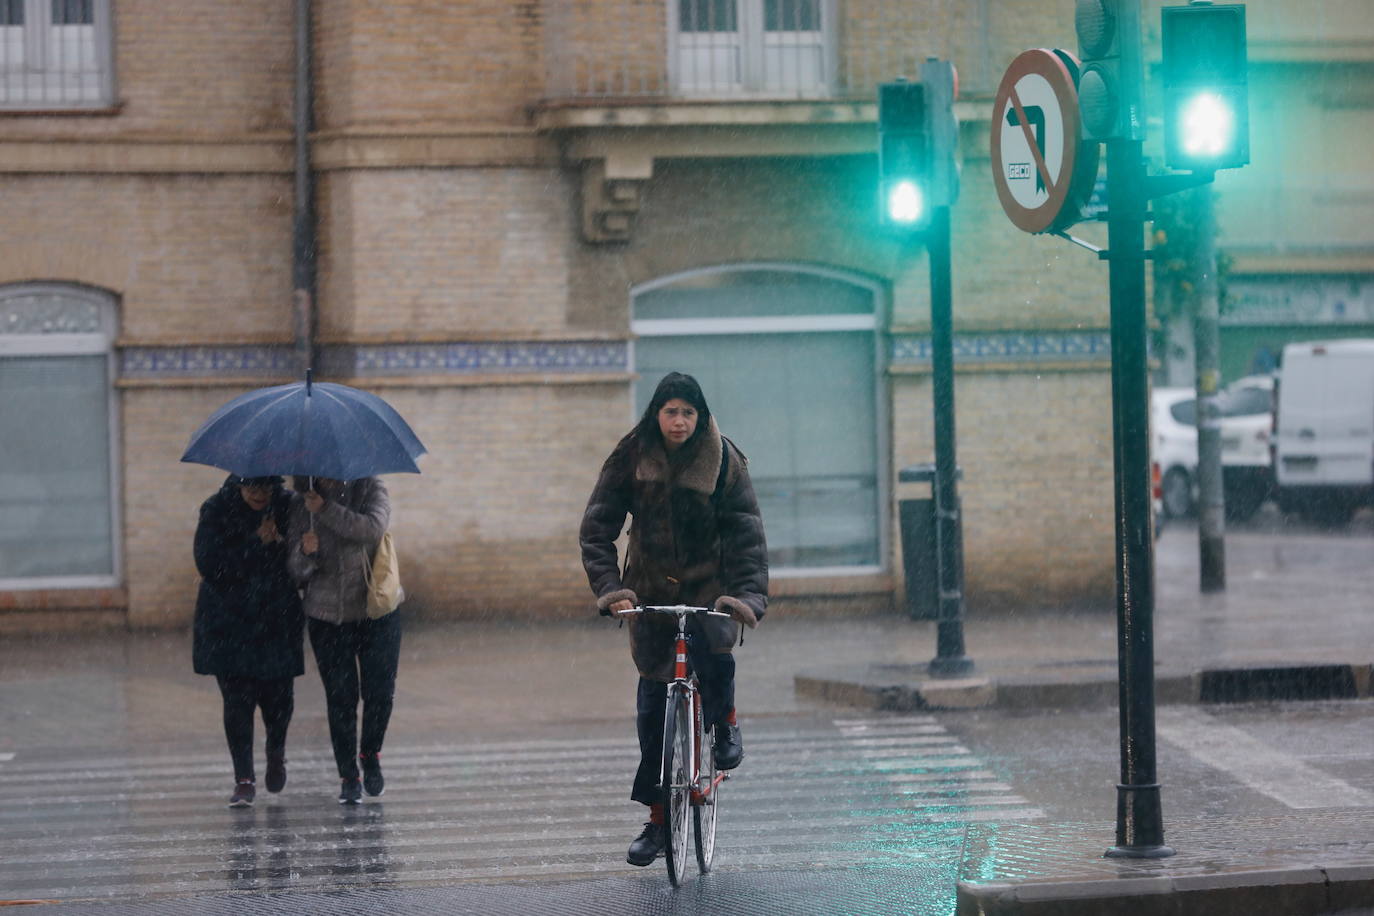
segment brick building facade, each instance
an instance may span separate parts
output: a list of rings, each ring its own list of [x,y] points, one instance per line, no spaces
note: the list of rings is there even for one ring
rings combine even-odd
[[[1105,268],[1062,241],[1024,236],[1003,217],[988,175],[987,120],[1000,71],[1024,47],[1073,46],[1073,2],[846,0],[596,0],[584,3],[315,0],[313,10],[315,130],[310,138],[319,217],[318,375],[380,392],[407,417],[429,449],[421,476],[389,477],[405,580],[417,614],[579,616],[591,607],[576,546],[577,522],[598,467],[668,360],[700,375],[723,427],[752,457],[774,553],[776,603],[785,608],[898,607],[903,583],[895,517],[898,468],[933,456],[927,281],[921,245],[883,231],[874,206],[874,83],[915,72],[928,54],[952,59],[961,71],[963,193],[953,214],[957,397],[968,603],[972,613],[1068,601],[1110,607],[1113,584],[1110,392]],[[100,625],[173,626],[189,621],[197,577],[189,554],[197,507],[223,475],[176,462],[190,434],[218,405],[246,389],[295,379],[292,314],[292,4],[86,0],[64,25],[39,20],[47,5],[26,0],[27,22],[93,46],[45,66],[72,71],[51,86],[5,78],[0,117],[0,370],[27,394],[1,435],[31,442],[0,466],[0,498],[28,513],[0,526],[0,538],[32,548],[0,569],[0,631]],[[71,389],[97,422],[34,424],[67,404],[43,399],[78,351],[107,367],[107,388]],[[81,481],[68,526],[45,520],[66,480]],[[106,465],[51,463],[48,454],[92,455],[108,447]]]

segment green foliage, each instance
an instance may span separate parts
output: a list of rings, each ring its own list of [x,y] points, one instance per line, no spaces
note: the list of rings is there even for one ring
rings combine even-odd
[[[1197,216],[1198,195],[1205,189],[1196,188],[1155,199],[1152,203],[1153,220],[1151,237],[1153,276],[1155,287],[1156,314],[1163,317],[1189,310],[1194,300],[1195,268],[1193,259],[1198,239]],[[1227,282],[1233,263],[1232,257],[1218,246],[1216,251],[1219,312],[1224,315],[1228,312]]]

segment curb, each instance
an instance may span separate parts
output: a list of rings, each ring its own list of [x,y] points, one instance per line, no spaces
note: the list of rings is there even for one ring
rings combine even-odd
[[[1200,875],[1135,877],[1110,880],[1042,881],[1021,883],[993,882],[981,884],[958,882],[955,916],[1106,916],[1123,913],[1132,916],[1215,916],[1225,914],[1283,913],[1287,916],[1319,916],[1351,909],[1374,907],[1374,866],[1312,866]]]
[[[998,707],[1012,709],[1057,708],[1116,704],[1120,686],[1115,672],[1072,670],[1072,663],[1065,663],[1058,672],[1014,673],[999,678],[978,676],[953,679],[930,678],[925,665],[871,665],[864,669],[794,674],[794,687],[798,695],[871,710],[901,712]],[[1371,696],[1371,664],[1365,663],[1322,662],[1206,668],[1191,672],[1159,672],[1155,679],[1156,702],[1163,704],[1223,703],[1274,700],[1354,699]]]

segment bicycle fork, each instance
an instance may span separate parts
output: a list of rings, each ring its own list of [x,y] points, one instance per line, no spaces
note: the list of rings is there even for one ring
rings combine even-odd
[[[730,777],[727,771],[718,771],[707,785],[702,785],[702,754],[710,751],[698,746],[698,736],[705,733],[703,726],[704,709],[700,690],[688,675],[688,662],[687,641],[685,633],[679,631],[675,644],[674,675],[673,685],[686,693],[690,703],[691,715],[687,738],[688,744],[690,803],[694,806],[714,803],[714,788]],[[665,737],[667,719],[675,714],[672,703],[665,706]],[[660,785],[668,785],[672,774],[660,773]]]

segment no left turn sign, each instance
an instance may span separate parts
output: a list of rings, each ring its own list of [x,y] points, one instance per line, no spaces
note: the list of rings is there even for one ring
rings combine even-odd
[[[1002,207],[1016,227],[1033,234],[1062,228],[1078,220],[1085,187],[1090,191],[1097,169],[1097,144],[1081,144],[1078,102],[1075,84],[1077,61],[1065,52],[1034,48],[1018,55],[1008,68],[997,91],[991,127],[991,158],[994,181]]]

